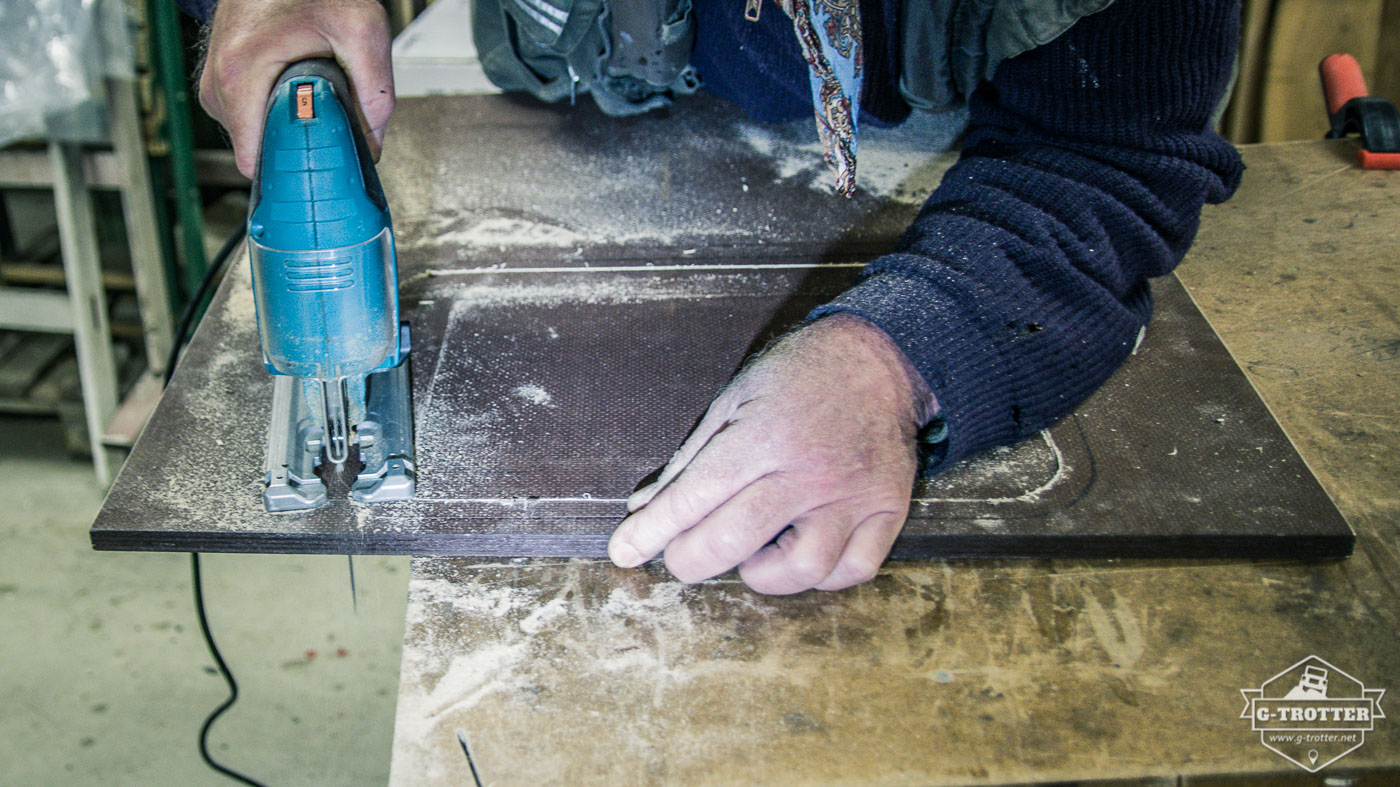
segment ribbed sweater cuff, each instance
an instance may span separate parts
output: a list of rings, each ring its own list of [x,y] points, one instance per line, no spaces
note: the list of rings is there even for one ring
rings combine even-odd
[[[871,264],[882,270],[865,276],[860,283],[808,314],[808,321],[840,312],[861,316],[886,332],[924,378],[937,399],[940,417],[947,420],[944,447],[923,469],[927,474],[991,447],[1019,439],[1009,392],[1017,389],[1003,363],[997,337],[1006,333],[983,324],[987,316],[972,299],[925,276],[913,276],[899,269],[930,264],[927,258],[893,253]]]

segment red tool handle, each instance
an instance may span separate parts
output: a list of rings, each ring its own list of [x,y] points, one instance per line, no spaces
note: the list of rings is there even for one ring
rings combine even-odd
[[[1360,65],[1352,55],[1343,53],[1329,55],[1320,63],[1319,68],[1328,114],[1335,115],[1345,103],[1353,98],[1368,96],[1368,91]]]

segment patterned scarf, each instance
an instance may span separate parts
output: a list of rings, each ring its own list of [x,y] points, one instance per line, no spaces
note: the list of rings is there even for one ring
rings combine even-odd
[[[824,158],[835,175],[837,192],[848,198],[854,196],[857,143],[857,121],[863,73],[859,0],[775,0],[791,19],[809,69],[817,131],[824,147]]]

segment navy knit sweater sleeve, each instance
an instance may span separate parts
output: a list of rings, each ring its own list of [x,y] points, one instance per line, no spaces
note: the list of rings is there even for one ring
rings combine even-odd
[[[1059,419],[1102,384],[1126,358],[1152,311],[1147,279],[1171,272],[1194,239],[1202,205],[1230,197],[1244,168],[1234,148],[1212,131],[1208,120],[1227,86],[1238,36],[1238,4],[1232,0],[1120,0],[1106,10],[1081,20],[1057,40],[1001,64],[992,81],[981,86],[970,101],[972,125],[959,162],[948,172],[894,252],[868,265],[857,285],[811,316],[843,311],[861,315],[888,332],[935,392],[948,432],[931,469],[1031,434]]]
[[[176,0],[178,7],[186,14],[204,23],[211,21],[218,0]]]

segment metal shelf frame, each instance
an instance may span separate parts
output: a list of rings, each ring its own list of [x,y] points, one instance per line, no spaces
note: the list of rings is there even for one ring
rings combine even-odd
[[[151,177],[141,126],[135,81],[114,78],[107,80],[107,107],[110,121],[112,150],[87,150],[77,143],[49,141],[47,151],[23,150],[0,151],[0,187],[53,188],[67,293],[0,286],[0,328],[73,334],[74,338],[87,428],[97,479],[106,486],[115,472],[104,440],[118,412],[117,376],[101,272],[91,188],[112,188],[120,191],[146,348],[147,376],[159,380],[163,375],[174,338],[174,326]],[[153,387],[139,383],[122,407],[142,409],[148,405]]]

